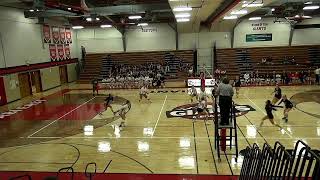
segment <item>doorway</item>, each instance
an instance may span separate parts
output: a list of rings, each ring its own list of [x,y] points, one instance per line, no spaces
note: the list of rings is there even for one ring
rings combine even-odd
[[[31,82],[32,89],[32,93],[37,93],[42,92],[42,86],[41,81],[40,70],[36,71],[30,72]]]
[[[60,78],[61,84],[64,84],[68,82],[67,71],[67,66],[60,66],[59,69],[60,74]]]
[[[21,73],[18,75],[19,83],[21,98],[22,98],[32,95],[32,88],[30,80],[29,72],[25,72],[27,73]]]

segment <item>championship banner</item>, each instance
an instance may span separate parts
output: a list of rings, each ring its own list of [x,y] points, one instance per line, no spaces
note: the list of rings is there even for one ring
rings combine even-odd
[[[57,45],[58,59],[59,60],[64,60],[65,59],[64,56],[64,46],[59,44],[60,45]]]
[[[65,46],[64,44],[65,55],[66,60],[67,59],[71,59],[70,47],[67,43]]]
[[[65,28],[59,28],[60,36],[60,43],[63,44],[66,42]]]
[[[52,29],[52,35],[53,43],[58,44],[60,43],[60,35],[59,28],[55,26],[53,26]]]
[[[50,26],[48,25],[43,25],[43,38],[45,43],[51,43],[51,35]]]
[[[71,29],[69,28],[65,28],[66,42],[67,44],[71,44],[72,42],[72,38]]]
[[[50,44],[49,47],[49,49],[51,61],[56,61],[57,59],[57,49],[55,44]]]

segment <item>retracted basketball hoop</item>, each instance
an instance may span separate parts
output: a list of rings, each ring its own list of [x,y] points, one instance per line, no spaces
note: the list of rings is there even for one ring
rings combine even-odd
[[[80,5],[81,5],[81,9],[86,10],[84,11],[89,11],[89,9],[87,5],[86,4],[85,0],[81,0]]]

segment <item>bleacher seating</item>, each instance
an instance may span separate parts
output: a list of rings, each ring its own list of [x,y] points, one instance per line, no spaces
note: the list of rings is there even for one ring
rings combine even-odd
[[[320,67],[320,47],[310,47],[308,50],[309,55],[309,59],[310,63],[314,66],[316,66]]]
[[[80,75],[80,80],[77,82],[84,83],[89,83],[94,78],[102,78],[107,75],[109,71],[113,64],[136,65],[148,63],[156,63],[165,64],[166,54],[169,53],[176,57],[171,60],[167,59],[171,62],[169,64],[173,66],[177,63],[176,59],[182,59],[183,63],[187,63],[193,66],[194,56],[194,50],[178,50],[176,51],[162,51],[140,52],[134,52],[112,53],[103,53],[87,54],[86,57],[84,71]],[[170,77],[166,77],[169,78],[180,79],[184,79],[188,76],[186,72],[181,72],[174,68],[171,68],[175,75],[170,74]]]
[[[98,76],[99,76],[101,70],[101,66],[102,62],[101,59],[106,55],[101,53],[99,54],[87,54],[86,56],[86,60],[85,67],[81,73],[78,81],[80,83],[90,83],[92,79]]]
[[[290,47],[267,47],[251,48],[217,49],[217,58],[216,62],[218,68],[227,71],[227,75],[231,78],[236,78],[234,77],[245,73],[247,71],[257,71],[261,74],[273,73],[275,70],[275,73],[281,73],[285,70],[287,72],[296,72],[312,70],[314,69],[314,66],[320,66],[320,46],[294,46]],[[283,62],[285,57],[294,57],[296,64],[284,64]],[[272,62],[269,64],[265,64],[261,63],[262,58],[272,57]]]
[[[217,61],[216,59],[217,64],[217,68],[223,70],[227,70],[227,74],[230,78],[234,78],[239,75],[240,75],[240,71],[239,67],[236,63],[236,58],[237,60],[236,53],[236,49],[218,49],[217,52]]]

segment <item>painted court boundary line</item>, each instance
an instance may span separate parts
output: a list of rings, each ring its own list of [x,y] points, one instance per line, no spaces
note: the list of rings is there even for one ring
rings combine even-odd
[[[95,98],[94,96],[93,98],[92,98],[80,105],[75,108],[67,113],[63,115],[57,119],[53,121],[45,126],[36,131],[27,137],[29,138],[41,131],[51,125],[64,117],[69,114],[78,109],[89,102]]]
[[[161,116],[163,109],[167,99],[167,94],[166,96],[163,103],[160,111],[159,114],[157,121],[153,129],[152,136],[152,138],[154,134],[156,129]]]

